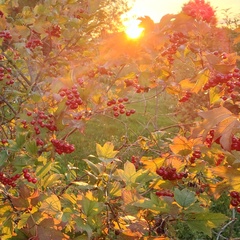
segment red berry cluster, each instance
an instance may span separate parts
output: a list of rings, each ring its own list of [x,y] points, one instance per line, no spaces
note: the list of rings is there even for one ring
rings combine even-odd
[[[26,48],[32,49],[36,49],[35,48],[43,45],[42,41],[39,39],[33,39],[29,40],[26,44]]]
[[[128,110],[126,111],[124,103],[128,102],[128,98],[126,97],[122,98],[120,98],[116,100],[114,99],[111,100],[107,102],[107,106],[111,106],[114,113],[114,116],[117,117],[121,114],[126,114],[126,116],[129,116],[135,113],[135,110],[134,109]]]
[[[82,13],[85,13],[85,9],[84,8],[80,8],[75,11],[73,16],[76,18],[80,19],[84,17],[84,14]]]
[[[187,102],[192,95],[192,93],[190,92],[186,92],[184,96],[178,100],[180,101],[178,102]]]
[[[84,79],[82,77],[78,77],[80,78],[77,78],[77,82],[82,89],[84,86]]]
[[[138,169],[140,165],[140,157],[138,156],[134,156],[134,154],[131,158],[131,161],[134,165],[136,169]]]
[[[161,166],[163,167],[160,167],[160,168],[156,170],[156,173],[161,176],[164,180],[169,180],[173,181],[175,180],[179,180],[183,178],[185,178],[189,175],[185,172],[179,172],[179,174],[176,170],[176,168],[170,167],[169,166],[165,167]]]
[[[204,0],[193,0],[195,1],[190,1],[186,4],[184,4],[183,9],[182,7],[183,12],[192,17],[197,19],[205,21],[209,23],[216,23],[215,11],[213,9],[208,2],[206,4]]]
[[[99,66],[97,72],[102,75],[109,75],[109,76],[113,75],[113,72],[110,71],[103,66]]]
[[[179,47],[187,42],[187,37],[181,32],[176,32],[170,35],[169,36],[169,40],[171,43],[171,45],[161,53],[161,55],[162,57],[167,56],[168,61],[171,65],[174,61],[174,59],[173,55],[175,55]]]
[[[34,177],[32,177],[31,173],[30,175],[30,170],[26,168],[22,170],[24,178],[29,182],[31,182],[35,184],[37,183],[37,179]]]
[[[37,137],[36,142],[37,146],[44,146],[44,141],[42,139],[38,138]]]
[[[190,158],[190,162],[193,163],[196,161],[194,160],[201,158],[201,151],[197,149],[195,150],[194,150]]]
[[[239,192],[235,191],[231,191],[230,193],[231,199],[230,204],[234,207],[235,207],[236,210],[239,214],[240,212],[240,196]]]
[[[162,197],[160,196],[174,197],[173,191],[172,193],[170,190],[159,190],[161,191],[157,191],[156,194],[157,196]]]
[[[60,26],[56,25],[54,26],[53,26],[46,31],[49,35],[55,37],[59,38],[61,35],[61,30]]]
[[[0,33],[0,38],[3,38],[5,40],[3,41],[7,41],[13,38],[12,37],[12,36],[10,32],[6,30],[2,31]]]
[[[240,138],[235,136],[232,136],[231,150],[240,151]],[[209,148],[213,142],[214,137],[215,133],[215,131],[214,130],[210,130],[208,135],[205,141],[206,144]],[[221,139],[221,137],[220,137],[218,138],[217,138],[214,142],[221,145],[220,141]]]
[[[225,91],[225,96],[222,97],[223,100],[227,100],[228,99],[228,95],[231,94],[229,97],[233,100],[240,100],[239,90],[240,86],[240,72],[239,68],[235,68],[232,72],[226,74],[220,73],[216,73],[212,75],[207,83],[203,86],[203,90],[207,90],[214,87],[219,86],[224,87]]]
[[[134,85],[134,86],[136,90],[136,94],[137,93],[149,92],[150,88],[148,87],[144,87],[138,84]]]
[[[60,154],[60,155],[64,153],[69,154],[73,152],[74,150],[75,152],[75,148],[73,144],[69,144],[69,143],[63,140],[52,139],[51,141],[54,147],[55,147],[55,151],[59,154]]]
[[[150,88],[148,87],[144,87],[139,84],[138,80],[138,76],[137,75],[135,79],[128,79],[124,80],[126,87],[134,87],[137,94],[138,93],[148,92]]]
[[[0,181],[3,185],[7,186],[6,185],[13,187],[16,187],[16,181],[22,176],[19,174],[17,174],[11,177],[8,177],[3,174],[3,172],[0,172]]]
[[[6,80],[6,85],[12,85],[14,82],[14,80],[11,75],[12,71],[12,69],[10,68],[6,68],[0,67],[0,81]]]
[[[240,138],[238,138],[235,136],[233,136],[232,139],[231,150],[233,150],[240,151]]]
[[[217,159],[215,164],[217,165],[215,166],[218,166],[222,163],[225,158],[225,155],[222,153],[221,153],[217,155]]]
[[[213,143],[214,133],[215,131],[214,130],[210,130],[205,140],[205,143],[207,147],[211,147],[212,143]]]
[[[41,132],[40,128],[46,128],[50,131],[52,132],[57,130],[57,128],[55,124],[55,119],[54,121],[53,115],[49,114],[50,115],[45,114],[44,111],[33,111],[35,112],[28,111],[27,114],[28,117],[32,116],[32,120],[30,121],[30,125],[32,125],[36,134],[39,135]],[[23,124],[23,128],[27,129],[28,127],[29,122],[26,120],[22,120],[21,123]]]
[[[67,99],[65,104],[71,109],[73,110],[78,108],[79,106],[83,104],[83,102],[78,91],[78,89],[76,85],[73,85],[70,89],[66,88],[64,88],[60,89],[59,94],[62,98],[66,98]]]
[[[1,142],[3,145],[7,144],[8,142],[8,140],[6,139],[2,139]]]

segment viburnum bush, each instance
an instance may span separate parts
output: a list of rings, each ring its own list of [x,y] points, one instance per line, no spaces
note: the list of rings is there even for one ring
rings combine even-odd
[[[196,0],[184,5],[180,14],[164,16],[155,27],[148,17],[141,18],[142,26],[149,26],[139,40],[130,40],[117,28],[122,12],[127,6],[122,0],[117,3],[110,1],[60,1],[44,0],[22,5],[17,1],[6,1],[0,5],[0,85],[1,89],[0,102],[1,111],[0,120],[0,199],[1,239],[172,239],[188,239],[179,237],[179,226],[188,227],[195,236],[206,239],[217,239],[235,237],[233,229],[228,235],[227,229],[237,223],[240,206],[239,160],[240,142],[239,104],[240,100],[240,70],[238,64],[239,57],[229,47],[228,31],[217,26],[215,12],[209,4],[204,1]],[[84,159],[77,159],[87,165],[82,172],[71,162],[66,163],[66,154],[74,153],[76,145],[68,139],[73,134],[82,134],[88,121],[102,115],[106,116],[116,123],[123,122],[137,112],[129,104],[148,92],[156,92],[155,99],[162,93],[172,95],[176,102],[175,125],[157,129],[144,136],[138,136],[134,142],[126,141],[118,150],[110,140],[102,145],[96,143],[96,148]],[[227,212],[212,210],[222,194],[227,195]],[[136,153],[127,160],[122,153],[130,150]],[[230,42],[231,47],[239,43],[239,37]],[[180,129],[170,135],[171,128]],[[114,25],[108,24],[114,15]],[[232,30],[239,34],[239,28]]]

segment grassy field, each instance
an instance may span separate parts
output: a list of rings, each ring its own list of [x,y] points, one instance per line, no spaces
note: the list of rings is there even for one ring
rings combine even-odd
[[[113,117],[111,114],[107,115],[99,115],[94,117],[89,121],[87,123],[84,133],[76,132],[69,137],[68,141],[75,144],[76,149],[74,153],[65,156],[65,160],[72,163],[80,169],[84,167],[82,159],[86,158],[91,154],[95,155],[95,149],[96,143],[103,144],[107,141],[113,142],[117,149],[123,143],[122,139],[128,139],[128,142],[135,142],[139,136],[148,136],[152,132],[174,124],[175,124],[173,112],[176,102],[171,96],[165,94],[160,94],[155,98],[156,93],[154,91],[150,92],[142,94],[134,94],[128,98],[131,100],[126,105],[126,109],[135,109],[137,112],[129,117],[122,115],[117,118]],[[125,154],[126,158],[132,155],[132,149],[128,149]]]

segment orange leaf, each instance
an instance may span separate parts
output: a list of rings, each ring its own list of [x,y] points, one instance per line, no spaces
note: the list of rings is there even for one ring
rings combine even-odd
[[[240,123],[236,115],[235,115],[230,111],[227,109],[223,107],[219,107],[205,112],[200,112],[199,115],[205,119],[201,125],[196,129],[193,132],[193,137],[199,136],[202,132],[203,139],[205,139],[208,133],[211,129],[215,129],[215,139],[221,137],[220,142],[222,146],[225,150],[230,150],[231,144],[231,139],[234,132],[236,128],[240,127]]]
[[[173,153],[183,155],[187,155],[192,151],[193,147],[194,146],[200,143],[198,139],[188,139],[183,136],[177,136],[173,139],[173,143],[171,145],[170,143],[170,148]]]

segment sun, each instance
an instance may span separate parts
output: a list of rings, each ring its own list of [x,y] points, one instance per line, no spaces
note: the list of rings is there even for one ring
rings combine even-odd
[[[144,29],[140,27],[139,26],[140,21],[135,19],[131,19],[124,23],[125,28],[125,32],[129,38],[134,39],[136,39],[140,37],[141,36]]]

